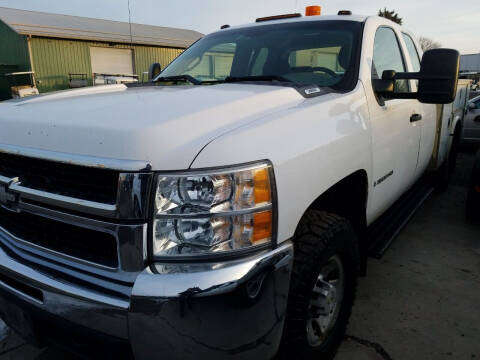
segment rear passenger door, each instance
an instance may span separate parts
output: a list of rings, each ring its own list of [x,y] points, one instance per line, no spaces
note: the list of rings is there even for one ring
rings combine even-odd
[[[412,117],[421,111],[418,100],[402,99],[385,100],[373,94],[369,97],[369,106],[371,118],[372,134],[372,139],[373,189],[371,198],[369,215],[375,218],[396,201],[414,182],[419,152],[421,131],[420,120]],[[394,70],[398,72],[408,71],[400,40],[400,35],[392,27],[382,26],[376,30],[372,58],[372,79],[381,78],[383,70]],[[410,92],[410,83],[404,79],[395,84],[395,92]]]

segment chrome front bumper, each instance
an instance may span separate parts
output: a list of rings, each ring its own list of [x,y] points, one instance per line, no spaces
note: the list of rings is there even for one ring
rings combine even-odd
[[[129,299],[122,299],[77,284],[72,284],[45,273],[41,269],[16,260],[0,246],[0,301],[0,307],[7,301],[18,303],[27,312],[38,312],[42,319],[55,318],[81,329],[81,334],[90,331],[128,344],[137,359],[152,359],[160,357],[168,359],[223,359],[227,357],[238,359],[268,359],[274,356],[278,348],[283,328],[293,257],[293,247],[291,242],[284,242],[277,249],[256,254],[246,258],[213,263],[185,264],[154,264],[139,274],[134,283]],[[19,283],[40,292],[41,298],[31,297]]]

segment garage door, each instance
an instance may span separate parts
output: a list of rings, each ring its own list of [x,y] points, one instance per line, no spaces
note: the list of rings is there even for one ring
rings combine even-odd
[[[102,74],[123,75],[133,75],[133,71],[132,50],[128,49],[119,49],[96,47],[91,47],[90,50],[92,70],[92,73]]]

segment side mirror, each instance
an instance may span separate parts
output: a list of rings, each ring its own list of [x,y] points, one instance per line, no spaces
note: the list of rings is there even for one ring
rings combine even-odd
[[[433,49],[425,52],[422,59],[418,89],[418,100],[424,103],[445,104],[453,102],[456,96],[460,59],[460,55],[458,51],[450,49]]]
[[[471,102],[469,103],[468,104],[468,110],[472,111],[472,110],[476,109],[476,104]]]
[[[161,72],[161,67],[160,63],[152,63],[149,68],[148,75],[148,80],[151,81],[157,77]]]
[[[416,73],[397,73],[393,70],[385,70],[382,75],[382,79],[373,80],[373,87],[375,92],[387,99],[393,99],[397,98],[406,99],[418,99],[421,103],[444,104],[453,102],[456,96],[460,59],[460,55],[457,50],[447,49],[433,49],[425,52],[422,59],[420,72]],[[417,93],[394,93],[394,84],[396,80],[409,80],[414,79],[419,80]]]

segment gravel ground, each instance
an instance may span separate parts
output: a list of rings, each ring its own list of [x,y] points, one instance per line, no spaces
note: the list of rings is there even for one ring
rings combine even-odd
[[[480,358],[480,246],[480,224],[468,224],[464,218],[464,209],[467,190],[465,186],[472,165],[473,154],[460,154],[457,171],[450,187],[445,193],[432,195],[422,206],[382,259],[369,259],[368,277],[360,279],[360,285],[347,336],[335,360],[401,360],[418,359],[431,360],[454,359],[476,359]],[[26,344],[13,334],[9,333],[0,320],[0,360],[51,360],[55,359],[74,360],[72,356],[54,348],[38,349]]]

